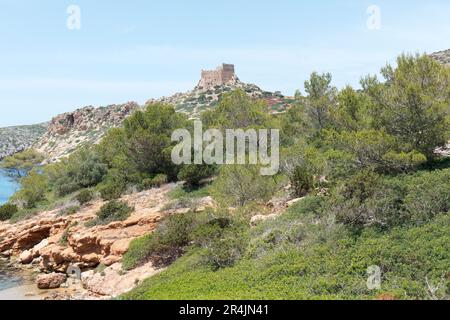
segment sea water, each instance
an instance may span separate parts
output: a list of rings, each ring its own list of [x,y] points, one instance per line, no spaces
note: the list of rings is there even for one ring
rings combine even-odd
[[[0,205],[2,205],[7,202],[10,197],[17,191],[18,187],[18,186],[17,182],[13,180],[10,176],[8,176],[6,172],[2,170],[0,170]]]
[[[21,284],[21,278],[17,274],[8,264],[5,260],[0,259],[0,291],[17,286]],[[0,205],[5,204],[11,196],[15,193],[18,188],[18,184],[6,174],[6,172],[0,169]],[[2,236],[0,233],[0,238]]]

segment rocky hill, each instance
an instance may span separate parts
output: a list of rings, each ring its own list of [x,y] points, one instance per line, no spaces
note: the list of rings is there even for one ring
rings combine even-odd
[[[3,159],[5,157],[21,151],[30,147],[31,146],[44,135],[47,129],[48,123],[44,123],[42,124],[33,125],[25,126],[16,126],[12,127],[0,128],[0,159]]]
[[[293,98],[283,96],[280,92],[271,92],[265,91],[253,84],[248,84],[240,81],[238,77],[234,74],[234,65],[223,65],[232,67],[232,74],[228,76],[226,81],[220,81],[220,79],[227,76],[216,75],[218,79],[211,79],[211,74],[219,73],[223,70],[219,67],[216,71],[202,71],[202,77],[197,86],[191,91],[184,93],[178,93],[169,97],[165,97],[158,99],[153,99],[148,102],[159,102],[175,106],[176,110],[184,113],[193,118],[198,118],[201,112],[215,107],[218,103],[221,96],[226,93],[236,89],[240,89],[244,91],[250,96],[256,99],[262,99],[266,100],[272,113],[277,113],[285,111],[294,100]]]
[[[131,102],[126,104],[95,108],[91,106],[76,110],[77,111],[62,114],[53,118],[48,126],[47,131],[36,143],[33,147],[47,156],[48,162],[52,162],[69,155],[78,148],[85,145],[90,145],[98,143],[106,132],[111,128],[120,126],[125,118],[139,108],[138,104]]]
[[[125,118],[140,107],[137,103],[131,102],[126,104],[95,108],[90,106],[54,117],[49,124],[41,129],[34,140],[28,139],[29,144],[17,144],[18,148],[7,148],[12,153],[32,146],[47,156],[47,162],[53,162],[72,153],[80,147],[98,143],[106,132],[111,128],[120,126]],[[187,114],[191,118],[198,118],[203,111],[213,108],[217,105],[222,95],[236,89],[241,89],[253,98],[266,100],[272,114],[283,112],[294,102],[293,98],[283,96],[281,93],[265,91],[255,85],[241,82],[234,72],[234,65],[224,65],[213,71],[202,71],[202,78],[194,89],[185,93],[178,93],[172,96],[149,100],[148,102],[159,102],[173,105],[177,111]],[[5,136],[14,136],[21,135],[20,132]],[[0,139],[0,149],[2,144]]]
[[[450,49],[448,49],[448,50],[437,52],[430,55],[431,57],[445,65],[446,65],[450,67]]]

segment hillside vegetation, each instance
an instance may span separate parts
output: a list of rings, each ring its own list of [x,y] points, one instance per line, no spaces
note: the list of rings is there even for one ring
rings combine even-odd
[[[29,148],[40,138],[44,135],[47,129],[47,124],[36,124],[38,125],[22,126],[8,127],[4,128],[0,128],[0,159],[11,155]]]
[[[222,85],[211,88],[201,88],[197,87],[190,91],[185,93],[178,93],[172,96],[150,101],[148,103],[160,103],[172,105],[176,111],[186,114],[189,118],[199,118],[202,112],[213,109],[217,107],[222,96],[235,90],[242,90],[248,95],[253,98],[264,100],[268,105],[268,110],[272,113],[277,113],[285,111],[292,103],[293,99],[282,95],[280,92],[276,93],[265,91],[253,84],[244,83],[238,80],[237,80],[232,83]]]
[[[122,299],[440,299],[449,298],[450,244],[450,161],[435,151],[450,141],[450,70],[429,57],[401,55],[395,67],[388,65],[381,70],[383,81],[372,75],[361,79],[362,91],[349,87],[339,90],[332,86],[332,75],[313,73],[305,85],[305,95],[297,94],[292,107],[285,113],[275,115],[268,112],[267,101],[251,98],[242,90],[234,90],[221,97],[216,108],[201,113],[204,129],[213,128],[218,130],[259,128],[280,129],[281,170],[276,176],[261,176],[259,165],[174,165],[171,160],[171,151],[176,143],[171,141],[173,130],[181,128],[193,131],[193,122],[169,104],[151,103],[125,119],[122,127],[111,129],[98,145],[83,148],[60,162],[30,171],[22,180],[22,188],[10,202],[19,206],[11,216],[11,220],[28,218],[32,210],[61,199],[73,198],[88,189],[99,194],[107,202],[102,210],[109,217],[122,218],[128,209],[116,201],[123,194],[157,187],[169,182],[186,181],[183,189],[176,189],[172,195],[174,208],[186,208],[200,197],[210,195],[217,203],[216,208],[185,212],[167,216],[155,231],[133,241],[121,262],[124,273],[152,262],[155,267],[168,269],[144,282]],[[367,285],[367,269],[375,265],[381,270],[381,287],[371,291]]]

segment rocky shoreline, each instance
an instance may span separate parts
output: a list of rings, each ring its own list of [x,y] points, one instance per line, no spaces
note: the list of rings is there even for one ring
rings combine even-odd
[[[64,206],[48,211],[44,211],[29,219],[12,224],[4,222],[0,224],[0,255],[8,259],[17,266],[36,275],[35,281],[38,288],[51,291],[44,295],[44,299],[71,299],[75,300],[98,299],[111,299],[131,290],[144,280],[162,271],[156,268],[150,263],[127,272],[123,271],[121,261],[128,248],[131,241],[153,231],[165,216],[188,211],[193,208],[183,208],[167,209],[170,200],[167,194],[177,186],[177,184],[170,184],[162,187],[124,196],[120,199],[136,209],[126,221],[114,222],[104,226],[87,227],[86,223],[96,217],[96,213],[104,203],[102,200],[96,200],[80,208],[76,214],[65,215]],[[201,210],[214,205],[212,198],[199,199],[195,210]],[[68,271],[74,271],[75,277],[67,277]]]

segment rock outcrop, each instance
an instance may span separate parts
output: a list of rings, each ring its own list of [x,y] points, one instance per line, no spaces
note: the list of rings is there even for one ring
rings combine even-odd
[[[122,105],[113,105],[99,108],[87,107],[72,112],[59,115],[53,118],[48,126],[47,132],[41,137],[33,147],[47,156],[49,162],[53,162],[61,158],[69,155],[78,148],[85,145],[90,145],[98,143],[106,132],[111,128],[120,126],[125,118],[140,108],[137,103],[132,102]]]
[[[131,289],[136,285],[135,280],[142,280],[160,271],[149,265],[131,271],[124,275],[119,272],[123,255],[127,252],[131,241],[146,234],[151,233],[165,216],[178,213],[167,209],[170,200],[167,194],[179,184],[169,184],[158,188],[124,196],[120,199],[136,209],[126,221],[113,222],[107,225],[90,227],[85,224],[95,218],[97,213],[104,202],[100,200],[96,200],[84,206],[76,213],[72,215],[63,215],[63,207],[40,213],[28,220],[15,223],[0,222],[0,255],[16,259],[24,265],[32,265],[46,275],[38,278],[38,286],[52,288],[62,285],[55,275],[47,275],[51,272],[65,275],[69,267],[79,268],[84,274],[84,285],[94,294],[113,296]],[[185,208],[189,210],[206,210],[207,207],[215,205],[210,197],[197,200],[196,208]],[[100,274],[90,272],[100,265],[106,270]]]
[[[146,279],[157,274],[164,269],[157,269],[150,263],[148,263],[124,274],[122,272],[122,266],[119,262],[106,268],[101,272],[96,272],[92,270],[83,273],[81,279],[84,287],[90,292],[99,296],[112,297],[116,297],[126,292],[130,291],[140,283]]]
[[[172,189],[173,185],[169,185],[159,189],[154,189],[123,197],[123,201],[136,208],[135,212],[125,221],[114,222],[104,226],[86,227],[86,223],[96,217],[96,213],[104,203],[100,200],[96,201],[90,205],[82,208],[78,213],[68,216],[60,216],[60,209],[44,212],[30,220],[11,225],[7,224],[0,227],[3,238],[0,242],[0,252],[7,256],[18,256],[20,261],[25,264],[38,261],[39,268],[43,271],[50,271],[65,272],[69,266],[76,266],[82,269],[95,267],[100,264],[111,265],[119,261],[126,252],[131,241],[136,238],[153,231],[164,214],[161,210],[161,204],[167,203],[166,194]]]

